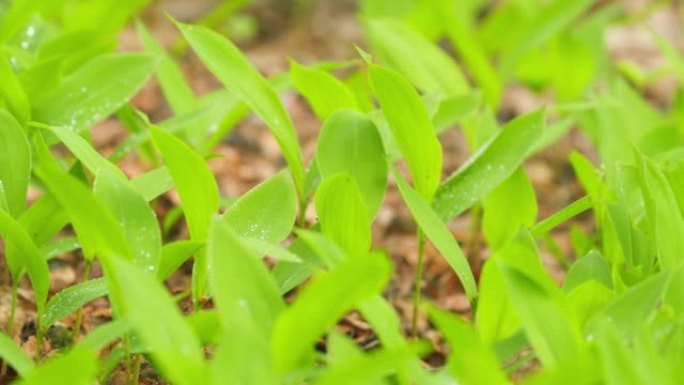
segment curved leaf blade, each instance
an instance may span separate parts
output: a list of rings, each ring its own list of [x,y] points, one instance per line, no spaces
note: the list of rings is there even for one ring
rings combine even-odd
[[[387,162],[385,158],[382,140],[372,120],[352,110],[344,110],[335,113],[326,120],[321,130],[317,146],[317,153],[316,157],[321,176],[325,179],[341,172],[348,172],[353,175],[357,182],[370,218],[374,218],[384,198],[387,185]]]
[[[291,180],[285,171],[281,171],[255,187],[235,201],[224,215],[223,220],[238,234],[243,237],[257,239],[273,243],[277,243],[283,240],[290,234],[296,218],[297,210],[296,192]]]
[[[34,147],[36,164],[33,171],[50,193],[66,211],[76,232],[86,258],[92,259],[96,253],[106,254],[114,253],[120,257],[130,259],[130,254],[124,234],[117,222],[101,201],[79,180],[61,170],[40,135],[35,135],[34,140]]]
[[[428,313],[431,320],[444,335],[447,342],[451,348],[452,352],[447,361],[447,367],[451,373],[460,383],[467,384],[510,384],[500,366],[498,360],[493,351],[483,344],[473,327],[459,317],[440,310],[433,305],[428,307]]]
[[[271,351],[275,366],[282,372],[287,372],[296,368],[309,358],[316,340],[338,320],[346,312],[364,300],[380,293],[390,277],[391,267],[385,254],[377,252],[371,253],[347,260],[326,274],[319,277],[301,291],[295,301],[282,312],[275,325],[271,342]],[[363,276],[363,280],[354,280],[348,278]]]
[[[190,234],[192,240],[202,242],[206,241],[212,216],[219,210],[219,195],[217,183],[203,158],[185,143],[173,135],[157,127],[150,126],[153,139],[161,152],[168,167],[181,200]],[[200,252],[196,256],[193,272],[193,297],[196,301],[205,294],[207,274],[207,260],[204,252]]]
[[[33,117],[36,121],[52,125],[65,127],[75,132],[79,132],[102,120],[114,112],[135,95],[151,75],[158,60],[149,54],[133,53],[107,54],[99,56],[87,62],[77,70],[62,80],[54,90],[40,100],[39,104],[34,106]]]
[[[440,91],[449,96],[461,95],[467,93],[470,87],[462,71],[454,61],[443,51],[415,30],[400,21],[389,18],[374,18],[367,23],[367,34],[374,50],[383,61],[397,69],[422,91],[430,93]]]
[[[21,348],[9,337],[3,333],[0,333],[0,358],[16,371],[20,376],[24,376],[33,369],[35,365]]]
[[[350,89],[341,81],[337,78],[329,73],[319,68],[304,67],[292,59],[290,62],[290,75],[293,85],[297,90],[307,101],[320,121],[324,121],[336,111],[343,109],[354,109],[358,110],[358,105],[354,96]]]
[[[81,308],[86,304],[100,297],[105,296],[108,292],[107,284],[104,278],[98,278],[81,283],[67,288],[53,296],[47,304],[40,324],[42,328],[46,330],[57,321],[71,314]]]
[[[484,203],[485,209],[482,221],[483,232],[487,240],[488,246],[493,249],[499,249],[516,237],[521,227],[528,228],[535,224],[538,211],[536,195],[530,180],[522,168],[518,168],[486,197]]]
[[[17,261],[18,265],[12,268],[14,275],[23,268],[27,269],[36,298],[36,305],[38,309],[38,314],[41,314],[47,298],[50,280],[48,266],[40,251],[24,228],[17,221],[4,211],[0,209],[0,232],[6,243],[11,243],[22,259]],[[15,280],[21,277],[14,276]]]
[[[91,385],[97,379],[98,367],[97,358],[94,352],[83,348],[76,348],[63,355],[50,360],[46,363],[32,369],[20,380],[12,384],[18,385],[33,385],[56,384],[83,385]]]
[[[456,217],[482,199],[516,170],[526,158],[537,141],[543,136],[544,124],[544,110],[537,110],[517,118],[505,125],[498,135],[480,148],[463,166],[440,185],[436,192],[432,206],[443,220],[448,220]]]
[[[113,215],[122,228],[134,263],[154,273],[159,265],[162,239],[158,221],[155,213],[145,200],[130,184],[127,179],[121,179],[107,170],[104,169],[97,173],[94,185],[94,193],[105,205]]]
[[[206,66],[233,94],[249,106],[267,125],[276,139],[288,164],[301,199],[304,192],[304,170],[301,151],[293,124],[274,90],[233,43],[224,37],[208,28],[177,23],[181,32]]]
[[[187,260],[205,246],[203,242],[189,241],[177,241],[163,245],[161,251],[159,267],[157,270],[157,276],[162,282],[168,278]]]
[[[65,128],[56,126],[45,126],[45,128],[57,136],[62,143],[71,151],[78,160],[94,174],[96,174],[101,170],[106,170],[118,177],[122,179],[127,179],[126,174],[115,165],[96,151],[84,138],[73,132]]]
[[[442,150],[427,110],[416,90],[400,75],[396,72],[373,64],[369,64],[370,81],[395,140],[409,168],[415,188],[424,199],[431,201],[441,177],[442,157]]]
[[[126,316],[130,318],[134,329],[142,341],[147,345],[156,367],[163,376],[173,383],[181,385],[190,385],[204,382],[204,370],[203,353],[199,340],[189,325],[183,318],[172,299],[161,284],[155,278],[143,270],[122,259],[112,259],[115,273],[113,279],[121,293],[119,305]]]
[[[16,218],[22,213],[26,204],[26,198],[31,170],[31,155],[30,146],[24,129],[11,114],[0,107],[0,188],[5,197],[9,213]]]
[[[477,296],[477,289],[474,277],[467,259],[453,236],[424,198],[417,193],[404,179],[396,170],[392,170],[401,194],[415,221],[428,238],[442,254],[459,278],[471,303]]]
[[[340,173],[323,181],[316,191],[315,204],[321,226],[322,232],[337,243],[349,256],[356,256],[366,254],[371,244],[371,223],[358,186],[354,177],[348,173]]]
[[[221,219],[214,219],[208,246],[208,253],[211,259],[212,267],[210,272],[211,284],[222,321],[226,325],[231,325],[234,319],[238,318],[247,320],[258,325],[260,330],[264,335],[268,335],[276,318],[284,307],[283,302],[276,284],[263,263],[240,239],[238,235]]]

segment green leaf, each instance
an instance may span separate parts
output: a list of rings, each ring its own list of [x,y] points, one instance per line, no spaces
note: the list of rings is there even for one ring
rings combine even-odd
[[[425,200],[413,189],[408,184],[396,170],[393,170],[394,177],[401,194],[412,215],[420,228],[440,252],[458,276],[470,301],[473,301],[477,296],[477,289],[474,277],[466,257],[451,233],[435,212]]]
[[[41,248],[41,251],[47,261],[58,257],[64,254],[75,251],[81,248],[80,244],[76,237],[64,237],[50,242]]]
[[[18,79],[6,55],[0,51],[0,82],[4,85],[0,89],[0,103],[4,98],[4,103],[12,114],[22,124],[26,123],[30,118],[30,107],[29,100]]]
[[[375,296],[363,301],[356,306],[364,319],[370,324],[384,348],[399,351],[410,351],[410,346],[404,336],[400,320],[393,306],[381,294]],[[427,372],[418,356],[413,355],[412,357],[407,357],[406,361],[401,367],[397,367],[396,379],[399,384],[407,384],[411,381],[415,381],[415,383],[435,384],[439,384],[439,381],[432,380]]]
[[[212,216],[219,210],[219,198],[218,187],[213,175],[202,157],[181,140],[157,127],[150,126],[154,142],[160,150],[168,167],[181,200],[191,238],[200,242],[206,241]],[[208,267],[205,253],[196,254],[193,272],[193,297],[196,301],[205,294],[207,271]]]
[[[496,355],[481,342],[473,327],[458,317],[440,310],[434,306],[428,306],[428,314],[430,319],[443,334],[445,339],[452,349],[447,361],[447,367],[458,383],[467,384],[506,384],[510,383],[501,368]]]
[[[637,153],[641,179],[641,187],[644,197],[644,203],[647,212],[652,233],[654,237],[659,261],[663,269],[670,270],[680,265],[684,259],[682,253],[684,249],[684,219],[681,214],[675,195],[667,179],[663,173],[653,161]]]
[[[155,272],[159,265],[161,248],[161,234],[155,213],[145,200],[130,184],[127,179],[121,179],[107,170],[103,169],[97,173],[94,185],[94,191],[96,195],[105,205],[113,215],[123,230],[128,247],[131,252],[132,259],[135,264],[146,269],[151,273]]]
[[[204,346],[214,344],[218,344],[223,333],[223,329],[221,325],[221,321],[219,316],[216,311],[210,310],[199,310],[189,314],[186,318],[186,320],[192,328],[200,340],[203,347]]]
[[[5,192],[2,186],[0,186],[0,210],[7,212],[9,212],[9,207],[6,196]]]
[[[432,206],[442,219],[447,220],[454,218],[482,199],[496,187],[506,179],[520,166],[534,146],[535,142],[543,136],[544,124],[544,110],[538,110],[516,118],[505,125],[498,135],[485,144],[456,172],[440,185],[436,192]]]
[[[67,353],[52,359],[28,372],[21,380],[13,383],[15,385],[34,385],[57,384],[82,385],[91,385],[96,380],[98,372],[98,367],[96,354],[88,349],[80,348],[75,348]]]
[[[8,263],[13,274],[13,279],[18,280],[21,278],[17,275],[24,267],[28,272],[36,299],[37,313],[41,314],[47,299],[50,281],[48,266],[39,249],[21,224],[4,211],[0,209],[0,232],[6,244],[11,244],[17,249],[17,254],[22,259],[13,262],[8,258]]]
[[[295,238],[288,248],[288,250],[296,255],[302,260],[298,263],[293,263],[285,261],[279,261],[273,269],[271,273],[276,281],[279,288],[279,292],[284,295],[292,290],[304,282],[318,269],[321,264],[318,257],[301,238]],[[336,246],[333,241],[327,240],[334,246]]]
[[[544,366],[550,369],[570,366],[579,362],[581,351],[581,334],[577,326],[564,310],[558,299],[537,283],[518,270],[502,263],[501,267],[510,296],[512,306],[518,314],[526,334],[536,354]]]
[[[0,188],[4,193],[9,212],[13,217],[17,218],[24,210],[26,203],[26,198],[31,170],[31,153],[29,143],[24,128],[18,123],[14,117],[5,110],[0,108]]]
[[[651,383],[647,379],[643,378],[639,372],[638,367],[638,360],[633,351],[614,325],[612,325],[608,322],[604,322],[601,329],[601,334],[596,338],[596,343],[603,368],[605,383],[608,385],[645,385]]]
[[[242,238],[242,240],[249,249],[259,256],[267,255],[279,261],[284,261],[288,262],[301,263],[302,261],[296,254],[275,244],[258,239],[250,238]]]
[[[681,266],[674,272],[666,290],[663,300],[664,304],[672,308],[679,317],[684,317],[684,265]]]
[[[431,201],[441,177],[442,157],[442,150],[427,110],[416,90],[400,75],[394,71],[371,64],[369,64],[370,80],[384,115],[401,152],[409,168],[415,188],[424,199]]]
[[[520,319],[512,308],[503,275],[496,259],[489,259],[485,262],[480,276],[479,285],[479,295],[475,322],[480,336],[483,342],[489,345],[513,336],[520,328]]]
[[[274,90],[252,65],[234,44],[219,34],[204,27],[188,25],[177,23],[180,30],[203,62],[214,75],[239,99],[248,105],[267,125],[275,137],[288,163],[301,201],[304,191],[304,171],[301,151],[293,124]]]
[[[481,44],[478,40],[476,32],[471,30],[468,25],[461,20],[459,13],[459,4],[448,0],[439,0],[435,10],[438,21],[445,26],[447,35],[451,43],[460,57],[467,66],[475,81],[483,91],[485,99],[492,107],[496,109],[500,102],[502,91],[502,86],[498,76],[488,58]]]
[[[572,290],[568,292],[567,299],[568,306],[574,310],[574,313],[580,325],[583,327],[599,312],[605,308],[609,303],[613,301],[615,296],[614,292],[602,283],[596,280],[587,280],[575,286]]]
[[[361,349],[357,346],[355,342],[342,333],[334,330],[328,334],[327,343],[327,355],[326,359],[329,365],[333,366],[338,365],[344,362],[362,355]]]
[[[537,12],[532,19],[522,25],[520,33],[515,35],[515,39],[502,56],[500,60],[500,71],[504,80],[521,58],[530,51],[544,43],[557,33],[565,28],[576,18],[580,15],[594,3],[590,0],[578,0],[569,2],[565,1],[554,1],[546,5]]]
[[[436,132],[440,134],[457,124],[465,121],[466,119],[476,117],[480,107],[482,96],[479,91],[474,91],[467,94],[448,98],[440,100],[436,110],[432,118]]]
[[[210,281],[224,334],[211,367],[212,384],[235,383],[276,383],[269,353],[269,340],[276,317],[285,307],[275,281],[261,260],[243,243],[238,235],[221,218],[216,218],[213,223],[208,248],[211,261]],[[250,359],[250,365],[243,365],[246,354]],[[249,280],[243,279],[250,276]]]
[[[75,30],[97,31],[97,34],[112,34],[122,30],[126,23],[136,12],[141,11],[144,6],[151,2],[148,0],[103,0],[93,3],[77,3],[72,5],[70,11],[63,16],[66,29]]]
[[[670,161],[664,161],[662,164],[662,170],[667,179],[674,194],[680,209],[680,213],[684,214],[684,158],[680,158]]]
[[[341,81],[334,76],[322,69],[302,66],[292,59],[290,62],[290,75],[292,84],[297,90],[307,101],[320,121],[324,121],[337,110],[344,109],[351,109],[358,110],[358,106],[355,97],[348,87]]]
[[[162,245],[159,267],[157,270],[157,277],[162,281],[168,278],[187,260],[204,246],[204,242],[188,241],[177,241]]]
[[[370,20],[367,24],[367,35],[375,51],[382,60],[399,71],[422,91],[428,93],[440,91],[449,96],[455,96],[467,93],[470,87],[463,73],[456,63],[443,51],[412,28],[401,22],[390,18],[378,18]]]
[[[543,219],[530,228],[531,235],[535,238],[539,238],[561,224],[578,215],[592,208],[594,204],[589,196],[584,196],[571,203],[567,206],[555,213]]]
[[[527,230],[521,229],[516,238],[494,253],[494,257],[502,259],[510,267],[524,273],[538,285],[545,290],[548,295],[554,295],[559,292],[558,285],[545,266],[543,262],[535,241]]]
[[[33,117],[36,121],[46,124],[65,127],[75,132],[79,132],[104,119],[115,111],[134,96],[151,75],[156,64],[156,59],[148,54],[131,53],[101,55],[87,62],[76,71],[63,79],[56,88],[40,100],[39,104],[34,106]]]
[[[564,281],[563,288],[564,292],[569,292],[574,288],[587,281],[594,280],[601,283],[607,288],[612,288],[612,280],[610,266],[600,253],[593,251],[575,262],[571,267]]]
[[[268,338],[258,326],[241,317],[236,317],[231,323],[230,327],[225,328],[223,337],[222,337],[210,366],[211,385],[238,384],[276,384],[281,383],[274,372],[269,353]]]
[[[636,335],[644,321],[650,316],[662,299],[669,277],[666,273],[660,273],[654,275],[632,287],[603,309],[586,327],[591,331],[599,327],[603,319],[606,319],[617,327],[620,332],[629,339]]]
[[[535,223],[538,210],[535,191],[528,177],[522,168],[518,168],[514,173],[505,180],[490,193],[485,200],[485,209],[482,221],[483,232],[491,249],[497,249],[505,245],[517,235],[521,227],[529,228]]]
[[[145,271],[124,260],[118,259],[113,259],[114,275],[113,280],[122,294],[120,306],[124,314],[131,319],[134,329],[142,341],[149,347],[150,355],[156,368],[162,376],[174,384],[185,385],[204,383],[203,379],[205,374],[202,348],[196,336],[184,319],[164,287],[152,276]]]
[[[100,326],[88,332],[88,333],[78,344],[79,347],[86,348],[98,353],[116,340],[122,337],[130,331],[132,327],[130,320],[127,318],[120,318]]]
[[[81,308],[86,304],[100,297],[105,296],[108,292],[107,284],[104,278],[99,278],[77,284],[61,291],[51,298],[45,308],[40,325],[45,331],[57,321],[71,314]]]
[[[338,244],[341,249],[351,256],[363,255],[369,250],[371,243],[371,223],[357,183],[354,177],[348,173],[340,173],[323,181],[317,190],[315,197],[315,205],[323,233]]]
[[[242,242],[237,234],[221,219],[215,219],[212,228],[207,250],[211,260],[210,281],[217,307],[224,325],[229,328],[235,318],[244,319],[257,325],[261,333],[266,336],[270,333],[276,318],[284,307],[279,291],[274,280],[261,260]]]
[[[25,376],[29,371],[33,369],[34,364],[22,349],[9,337],[3,333],[0,333],[0,358],[16,371],[21,376]]]
[[[18,74],[21,85],[26,96],[34,105],[39,103],[41,98],[47,95],[46,93],[56,88],[62,78],[64,63],[64,57],[57,56],[53,56],[40,59],[30,67]],[[47,44],[40,49],[43,51]],[[30,113],[30,106],[28,106]]]
[[[408,365],[413,356],[410,352],[404,349],[381,349],[367,355],[362,355],[351,359],[323,373],[315,384],[320,385],[370,384],[382,384],[389,383],[381,380],[387,378],[389,382],[395,379],[392,376],[400,369]]]
[[[121,179],[127,180],[125,173],[95,150],[84,138],[73,132],[65,128],[56,126],[44,126],[44,128],[56,135],[59,139],[74,155],[77,159],[95,175],[101,170],[106,170],[113,175]]]
[[[359,113],[349,110],[343,110],[335,113],[325,121],[318,141],[316,159],[321,176],[325,179],[341,172],[349,172],[356,180],[370,218],[374,218],[378,211],[384,197],[387,184],[387,162],[384,155],[384,150],[381,137],[372,121]]]
[[[277,243],[285,239],[291,231],[295,221],[297,212],[296,192],[291,180],[285,171],[281,171],[253,188],[233,203],[223,217],[224,221],[240,236],[262,240],[273,243]]]
[[[335,241],[321,233],[313,230],[300,229],[296,229],[295,232],[299,239],[305,242],[308,246],[323,264],[324,266],[333,267],[349,258],[346,254]]]
[[[157,56],[159,59],[155,74],[164,95],[170,106],[176,115],[182,114],[191,110],[196,106],[196,96],[188,84],[181,70],[174,60],[152,36],[148,30],[142,22],[138,20],[136,23],[136,30],[147,50]]]
[[[390,277],[391,267],[384,253],[373,252],[368,254],[349,259],[333,269],[327,274],[320,276],[304,288],[293,303],[281,313],[274,328],[271,344],[272,357],[276,368],[283,372],[287,372],[298,367],[312,355],[314,345],[317,339],[330,328],[334,326],[338,319],[360,302],[380,293]],[[364,277],[357,280],[349,277]]]
[[[147,202],[151,201],[174,187],[173,179],[167,166],[162,166],[147,172],[131,180],[131,186],[141,194]]]
[[[62,208],[57,200],[51,195],[45,195],[29,206],[19,219],[21,224],[32,237],[37,246],[45,245],[49,241],[54,238],[58,231],[64,227],[69,221],[67,213]],[[9,246],[6,253],[11,255]]]
[[[80,241],[85,257],[91,260],[96,253],[106,254],[113,253],[120,257],[130,259],[130,252],[122,229],[109,211],[81,181],[61,170],[52,156],[40,135],[34,137],[35,164],[34,171],[36,175],[43,183],[45,187],[55,198],[67,213]]]
[[[359,311],[377,334],[383,346],[389,349],[407,350],[408,346],[404,337],[399,318],[391,304],[380,295],[376,295],[361,302],[357,306]],[[301,229],[296,231],[301,240],[305,240],[315,252],[320,260],[329,268],[333,268],[349,258],[328,238],[317,232]],[[409,374],[417,381],[423,380],[427,374],[423,369],[420,360],[414,356],[397,375],[401,384],[407,383]]]
[[[656,45],[670,63],[673,71],[679,79],[680,84],[684,82],[684,61],[680,53],[673,43],[659,33],[654,33],[653,35]]]

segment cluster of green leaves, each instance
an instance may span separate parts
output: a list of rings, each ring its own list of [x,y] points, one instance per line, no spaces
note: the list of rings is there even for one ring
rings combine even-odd
[[[96,298],[108,296],[113,318],[52,359],[30,358],[5,334],[0,334],[0,355],[19,375],[18,384],[92,384],[124,361],[132,384],[141,354],[172,384],[413,384],[506,384],[511,373],[537,359],[536,372],[525,381],[533,384],[648,383],[675,384],[682,373],[684,326],[682,242],[684,234],[684,159],[683,154],[684,98],[678,97],[668,112],[654,109],[623,79],[610,73],[604,49],[596,37],[622,14],[613,4],[588,11],[594,2],[555,0],[464,1],[372,0],[360,2],[360,16],[373,55],[359,50],[361,61],[304,66],[292,60],[289,72],[266,80],[229,39],[204,26],[175,23],[184,41],[226,88],[198,97],[186,81],[176,61],[139,22],[136,29],[146,49],[140,53],[114,53],[115,35],[147,1],[141,0],[83,2],[18,0],[0,3],[0,231],[14,290],[26,274],[35,292],[37,337]],[[406,338],[397,314],[381,294],[393,272],[386,253],[373,249],[371,227],[392,180],[417,224],[419,243],[431,242],[456,273],[473,308],[471,321],[419,302],[451,350],[444,368],[427,371],[419,359],[432,351],[429,344]],[[253,111],[265,124],[278,142],[288,166],[227,205],[205,160],[235,125]],[[574,123],[594,142],[602,165],[599,169],[577,152],[568,159],[587,195],[539,222],[537,198],[522,163],[567,133]],[[594,211],[597,229],[592,235],[571,227],[574,262],[557,254],[568,274],[560,288],[542,263],[538,243],[554,244],[550,231],[586,210]],[[530,111],[500,126],[495,115],[505,89],[512,81],[553,92],[569,108]],[[293,123],[277,94],[293,88],[305,99],[321,123],[315,158],[306,164]],[[478,281],[446,222],[470,210],[473,217],[482,216],[481,229],[490,252]],[[87,267],[96,259],[105,273],[50,296],[48,260],[80,248]],[[175,187],[191,239],[168,241],[155,215],[155,199]],[[153,124],[129,102],[151,76],[155,76],[174,116]],[[439,133],[460,126],[473,154],[459,169],[444,179]],[[89,128],[114,114],[131,133],[108,158],[95,150],[89,137]],[[184,316],[162,282],[193,257],[192,294],[195,310]],[[366,352],[334,327],[340,318],[356,309],[376,333],[380,346]],[[155,168],[131,180],[115,163],[132,152]],[[683,61],[667,41],[657,39],[676,74],[682,78]],[[307,224],[303,214],[313,202],[319,223]],[[446,37],[460,60],[451,57],[436,43]],[[26,208],[29,184],[44,192]],[[590,91],[598,80],[610,85],[596,97]],[[288,304],[282,296],[297,287],[296,297]],[[277,262],[272,270],[261,260],[266,255]],[[50,150],[60,144],[67,156]],[[199,308],[210,297],[212,309]],[[418,263],[417,294],[422,272]]]

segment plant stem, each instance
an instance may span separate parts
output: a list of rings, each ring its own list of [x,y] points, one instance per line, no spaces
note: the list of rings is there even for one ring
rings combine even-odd
[[[298,223],[299,227],[303,229],[306,228],[306,212],[308,205],[308,201],[305,199],[301,199],[299,203],[299,210]]]
[[[13,339],[14,331],[14,323],[16,312],[17,303],[18,295],[18,286],[19,284],[17,280],[13,280],[12,285],[12,290],[11,309],[9,319],[8,319],[6,328],[8,336]]]
[[[417,263],[414,287],[413,309],[411,327],[411,336],[416,339],[417,335],[418,311],[421,299],[423,271],[424,264],[423,261],[424,257],[425,241],[422,231],[419,228],[418,233],[418,259]]]
[[[136,354],[133,359],[132,368],[132,372],[130,373],[130,377],[127,378],[127,384],[132,385],[138,385],[138,381],[140,373],[141,361],[141,356],[140,354]]]
[[[16,311],[18,292],[18,280],[12,280],[12,294],[10,315],[7,323],[6,330],[7,334],[10,338],[14,338],[14,322]],[[4,359],[2,366],[0,369],[0,377],[4,377],[7,372],[7,363]]]
[[[80,335],[80,331],[82,322],[83,308],[79,308],[77,312],[77,316],[73,333],[72,342],[72,347],[76,342],[77,336]],[[82,281],[85,282],[89,279],[90,274],[92,265],[92,261],[86,259],[85,263]]]
[[[479,238],[480,234],[483,210],[481,205],[477,204],[472,208],[469,232],[470,231],[467,248],[467,256],[471,269],[475,270],[479,269],[479,264],[480,260],[479,256],[480,250],[480,242]]]
[[[124,362],[125,370],[125,382],[128,384],[131,377],[131,357],[129,353],[130,352],[129,345],[129,340],[128,336],[125,336],[123,340],[125,360]]]
[[[39,363],[42,359],[42,349],[43,335],[44,333],[40,320],[41,315],[39,313],[36,320],[36,342],[35,361]]]

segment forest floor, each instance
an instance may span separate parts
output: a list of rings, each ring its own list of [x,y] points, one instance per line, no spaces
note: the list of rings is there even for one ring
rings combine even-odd
[[[357,20],[353,1],[314,1],[310,10],[293,12],[288,1],[260,0],[245,10],[259,26],[254,35],[237,41],[245,53],[261,72],[268,76],[288,71],[290,57],[304,64],[325,60],[357,59],[354,44],[364,47],[363,31]],[[284,163],[277,144],[262,122],[252,116],[240,124],[216,149],[217,157],[209,162],[224,197],[237,197],[282,168]],[[373,247],[387,250],[393,259],[395,272],[385,294],[399,312],[405,330],[409,329],[414,278],[418,249],[415,226],[396,188],[391,186],[374,226]],[[580,132],[573,128],[571,134],[526,162],[525,168],[533,183],[539,200],[539,219],[558,211],[584,194],[566,160],[571,150],[578,150],[592,157],[595,151]],[[662,66],[665,60],[654,45],[645,24],[668,37],[680,48],[684,48],[680,22],[674,7],[663,7],[649,16],[640,27],[614,26],[606,35],[596,37],[604,40],[614,61],[630,59],[648,71]],[[469,303],[454,273],[434,249],[427,246],[423,290],[425,297],[442,308],[465,315],[469,314]],[[163,9],[182,21],[191,21],[212,8],[214,2],[209,0],[166,0],[157,2],[141,16],[155,37],[168,47],[177,44],[179,36],[175,28],[164,16]],[[296,126],[306,162],[313,157],[320,124],[302,98],[291,90],[283,94],[282,99]],[[29,353],[35,349],[35,312],[30,285],[26,281],[19,289],[19,306],[15,324],[15,339]],[[511,85],[506,91],[503,104],[498,117],[503,122],[521,113],[552,102],[549,95],[535,93],[519,85]],[[471,218],[466,214],[448,224],[467,254],[477,275],[481,264],[489,256],[479,233],[471,231]],[[74,254],[51,261],[51,290],[55,292],[83,280],[82,256]],[[164,101],[156,82],[152,79],[132,102],[155,122],[170,117],[171,111]],[[444,178],[458,168],[469,155],[464,140],[458,130],[449,130],[440,137],[444,150]],[[194,90],[200,94],[222,87],[192,53],[188,52],[183,58],[183,69]],[[91,132],[98,151],[109,155],[128,133],[114,118],[97,125]],[[372,347],[377,341],[370,328],[358,314],[351,313],[339,324],[339,328],[353,336],[360,346]],[[82,334],[109,320],[111,315],[107,301],[100,298],[84,308]],[[642,91],[656,106],[667,107],[676,86],[672,78],[664,77]],[[47,352],[65,345],[76,318],[71,316],[51,329],[44,344]],[[434,342],[436,353],[428,359],[428,364],[439,365],[444,359],[440,337],[424,317],[419,322],[419,335]],[[9,316],[11,289],[7,274],[0,274],[0,325],[5,325]],[[191,265],[188,264],[168,280],[167,285],[174,294],[189,291]],[[132,178],[152,167],[129,155],[118,164]],[[564,254],[573,259],[568,226],[563,225],[551,234]],[[142,50],[134,28],[129,26],[120,37],[120,51]],[[542,246],[544,262],[560,283],[565,271],[552,253]],[[170,192],[163,196],[156,208],[161,221],[170,208],[180,203],[177,194]],[[149,366],[141,371],[141,384],[163,384]],[[573,223],[589,233],[594,221],[588,214],[577,218]],[[169,230],[168,239],[188,237],[182,221]],[[638,10],[646,1],[624,1]],[[116,370],[110,380],[110,384],[121,384]],[[307,212],[309,223],[315,223],[315,211]],[[91,278],[102,274],[95,265]]]

